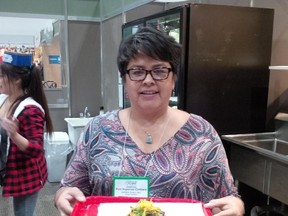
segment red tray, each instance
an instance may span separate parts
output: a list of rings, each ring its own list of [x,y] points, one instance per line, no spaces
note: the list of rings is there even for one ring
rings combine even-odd
[[[105,203],[126,202],[132,202],[136,204],[140,199],[147,199],[151,200],[156,203],[159,202],[171,202],[175,203],[179,202],[186,203],[199,203],[200,201],[188,199],[172,198],[146,198],[126,197],[122,197],[102,196],[89,196],[91,197],[87,197],[85,202],[77,202],[75,205],[72,213],[71,216],[97,216],[98,208],[98,207],[101,203]],[[212,214],[211,210],[206,208],[202,205],[203,207],[203,211],[206,216],[212,216]]]

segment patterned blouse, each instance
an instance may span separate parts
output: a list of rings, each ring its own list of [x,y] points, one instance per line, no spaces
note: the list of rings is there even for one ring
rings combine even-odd
[[[80,138],[73,156],[65,172],[62,182],[62,186],[71,186],[78,187],[86,195],[103,195],[112,196],[112,176],[146,176],[150,178],[150,197],[180,198],[189,198],[206,202],[212,199],[223,197],[229,195],[238,196],[237,188],[234,185],[233,178],[229,169],[226,154],[221,141],[216,131],[209,123],[199,116],[192,114],[184,125],[161,147],[153,153],[145,153],[140,150],[123,127],[119,118],[119,109],[96,117],[87,125]]]

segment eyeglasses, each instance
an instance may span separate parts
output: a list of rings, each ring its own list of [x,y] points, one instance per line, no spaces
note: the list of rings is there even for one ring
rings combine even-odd
[[[126,71],[129,76],[130,80],[135,81],[141,81],[145,80],[148,74],[150,74],[154,80],[164,80],[168,78],[169,74],[172,70],[172,68],[162,67],[158,68],[156,68],[151,70],[147,70],[139,68],[133,68],[129,69]]]

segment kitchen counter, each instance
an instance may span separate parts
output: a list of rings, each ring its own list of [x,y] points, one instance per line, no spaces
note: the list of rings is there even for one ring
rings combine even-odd
[[[280,136],[278,131],[276,132],[259,133],[228,135],[223,135],[222,139],[230,145],[230,167],[234,178],[263,193],[285,204],[288,204],[288,186],[287,182],[288,176],[288,142],[285,140],[279,139]]]

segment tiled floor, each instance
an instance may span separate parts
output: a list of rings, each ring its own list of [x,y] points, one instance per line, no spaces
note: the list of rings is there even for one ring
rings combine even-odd
[[[41,191],[38,198],[36,210],[37,214],[37,216],[58,216],[59,214],[57,210],[54,206],[54,196],[59,187],[59,183],[51,183],[47,182],[44,187]],[[2,195],[2,190],[0,187],[0,194],[1,192],[0,201],[0,216],[14,216],[13,212],[13,208],[12,199],[10,198],[3,198]]]

